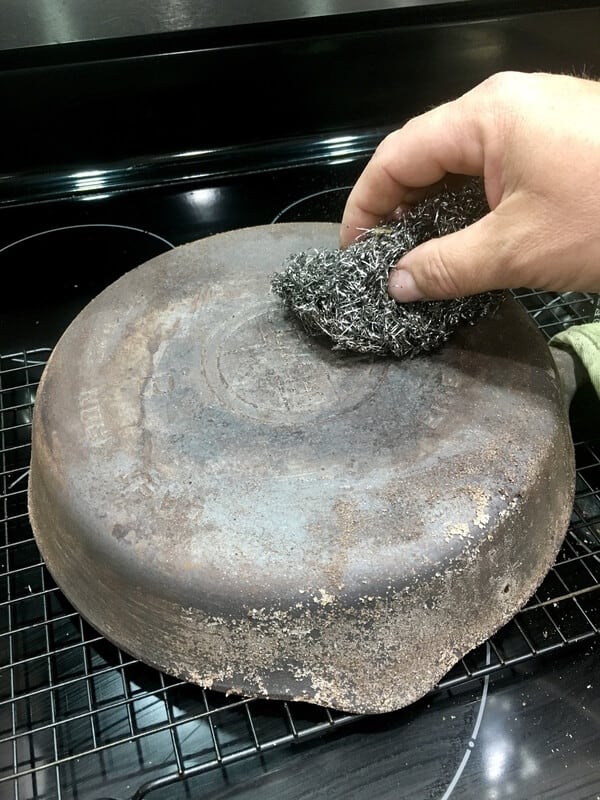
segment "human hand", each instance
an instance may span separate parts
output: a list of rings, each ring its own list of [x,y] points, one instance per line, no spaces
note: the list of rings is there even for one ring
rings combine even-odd
[[[364,230],[400,213],[451,176],[483,176],[490,212],[479,221],[458,232],[423,243],[405,255],[390,273],[389,294],[400,302],[457,297],[489,290],[526,287],[560,291],[600,291],[600,82],[570,76],[535,73],[498,73],[457,99],[413,119],[382,141],[349,195],[342,220],[340,243],[344,248]]]

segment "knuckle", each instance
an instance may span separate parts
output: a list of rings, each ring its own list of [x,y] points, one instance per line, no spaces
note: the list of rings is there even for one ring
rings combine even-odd
[[[410,131],[416,127],[420,124],[421,120],[424,115],[417,115],[419,116],[414,116],[408,119],[404,124],[402,128],[398,129],[395,133],[399,133],[402,131]]]
[[[386,135],[378,145],[374,152],[374,157],[378,159],[383,159],[385,160],[388,154],[392,154],[397,150],[399,138],[402,136],[401,129],[397,129]]]
[[[492,138],[498,141],[509,140],[514,132],[520,118],[530,104],[532,88],[530,76],[517,72],[505,71],[493,74],[480,85],[478,96],[479,118],[484,129],[493,132]],[[502,136],[497,140],[497,132]]]
[[[500,71],[491,75],[482,82],[481,88],[495,97],[510,100],[521,85],[524,78],[523,74],[515,71]]]

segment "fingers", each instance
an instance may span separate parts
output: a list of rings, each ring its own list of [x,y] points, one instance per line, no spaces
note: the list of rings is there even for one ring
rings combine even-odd
[[[360,231],[374,226],[404,204],[411,204],[422,197],[425,189],[443,180],[447,173],[466,175],[483,175],[484,159],[483,135],[481,116],[472,112],[471,105],[466,95],[458,100],[438,107],[410,121],[402,128],[387,136],[379,146],[349,195],[342,220],[339,243],[344,248],[359,235]]]
[[[503,225],[492,212],[476,223],[455,233],[428,241],[407,253],[390,273],[389,284],[389,294],[399,302],[411,302],[426,299],[448,299],[501,288],[511,288],[511,277],[506,266],[508,260],[504,244],[507,240]]]
[[[463,175],[446,174],[442,179],[428,186],[414,189],[407,188],[404,193],[404,200],[402,204],[395,209],[389,217],[389,218],[398,220],[403,213],[411,207],[425,200],[426,198],[434,196],[445,190],[456,192],[461,190],[469,176]]]
[[[444,299],[491,290],[523,286],[561,291],[567,289],[593,291],[598,284],[600,259],[598,178],[600,162],[598,139],[600,84],[571,77],[536,73],[497,73],[457,99],[415,118],[383,140],[348,197],[340,231],[340,245],[347,246],[362,231],[418,202],[440,182],[455,176],[483,176],[490,214],[462,231],[423,243],[405,255],[390,275],[389,293],[403,303],[425,298]]]

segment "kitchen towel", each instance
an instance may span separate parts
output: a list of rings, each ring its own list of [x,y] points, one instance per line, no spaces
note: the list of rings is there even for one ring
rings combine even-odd
[[[600,321],[572,326],[552,337],[550,341],[550,345],[572,350],[579,357],[587,372],[596,392],[600,398]]]

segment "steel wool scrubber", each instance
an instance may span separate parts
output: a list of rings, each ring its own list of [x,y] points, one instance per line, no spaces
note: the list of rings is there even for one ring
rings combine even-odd
[[[384,223],[361,234],[358,240],[343,250],[336,248],[313,249],[288,255],[282,268],[272,279],[271,288],[297,317],[309,334],[328,336],[334,348],[399,357],[411,357],[438,349],[461,325],[472,322],[492,312],[502,299],[501,292],[485,293],[453,300],[400,304],[390,298],[387,289],[389,271],[405,253],[426,240],[453,232],[465,227],[482,217],[489,210],[481,180],[468,180],[460,190],[446,189],[426,199],[408,211],[396,222]]]

